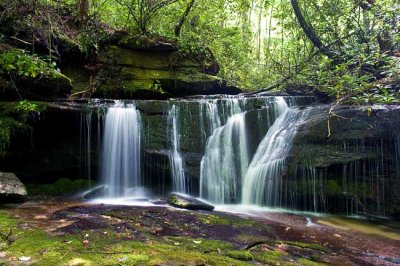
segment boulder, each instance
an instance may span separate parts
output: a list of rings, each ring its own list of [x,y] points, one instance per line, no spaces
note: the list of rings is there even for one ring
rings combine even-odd
[[[169,204],[175,207],[192,210],[201,210],[212,211],[215,207],[212,205],[202,200],[192,197],[191,196],[179,193],[172,193],[169,195],[168,202]]]
[[[25,187],[17,177],[15,174],[11,173],[6,173],[0,172],[0,201],[5,202],[15,202],[22,201],[27,194],[26,188]]]

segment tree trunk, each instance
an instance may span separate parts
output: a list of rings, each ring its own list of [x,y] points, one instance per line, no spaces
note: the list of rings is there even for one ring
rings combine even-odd
[[[387,31],[383,31],[377,36],[377,40],[380,50],[381,53],[389,52],[392,51],[393,47],[393,40],[389,33]],[[370,10],[375,4],[375,0],[360,0],[357,3],[365,12]],[[386,21],[384,15],[381,14],[377,16],[382,22]]]
[[[300,8],[297,0],[291,0],[291,2],[294,12],[299,23],[304,32],[309,39],[313,44],[315,46],[324,53],[325,52],[325,48],[322,42],[316,35],[311,25],[307,23],[307,22],[304,17]]]
[[[176,37],[180,37],[181,31],[182,28],[186,20],[186,19],[190,12],[193,6],[194,6],[195,0],[190,0],[190,1],[187,6],[184,13],[183,14],[178,23],[175,27],[175,35]]]
[[[80,19],[80,23],[83,24],[86,19],[87,19],[90,5],[89,0],[79,0],[79,7]]]

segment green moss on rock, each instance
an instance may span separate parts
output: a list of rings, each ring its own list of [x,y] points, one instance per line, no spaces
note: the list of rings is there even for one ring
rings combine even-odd
[[[253,259],[253,255],[248,251],[229,251],[228,253],[227,251],[227,256],[238,260],[245,261],[249,261]]]
[[[62,195],[75,193],[83,190],[84,189],[88,188],[89,185],[88,180],[84,180],[80,179],[76,180],[71,180],[66,178],[62,178],[51,184],[32,184],[28,186],[28,190],[30,194],[37,195]]]

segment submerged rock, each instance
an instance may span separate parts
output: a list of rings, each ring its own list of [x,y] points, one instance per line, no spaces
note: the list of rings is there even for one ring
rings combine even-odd
[[[26,188],[25,187],[17,177],[15,174],[11,173],[6,173],[0,172],[0,200],[4,202],[17,202],[22,201],[27,194]]]
[[[206,202],[196,198],[192,197],[191,196],[179,193],[172,193],[169,195],[168,202],[169,204],[175,207],[186,209],[195,210],[201,210],[212,211],[215,207],[212,205]]]

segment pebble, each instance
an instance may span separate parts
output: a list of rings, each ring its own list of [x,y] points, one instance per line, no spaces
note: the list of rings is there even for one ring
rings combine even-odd
[[[31,257],[30,257],[22,256],[24,257],[20,257],[19,260],[20,261],[27,262],[31,260]]]

